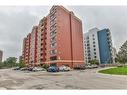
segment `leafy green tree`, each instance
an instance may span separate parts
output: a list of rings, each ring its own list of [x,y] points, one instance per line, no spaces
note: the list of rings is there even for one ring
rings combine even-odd
[[[49,65],[47,64],[41,64],[41,67],[47,69],[49,68]]]
[[[7,58],[4,62],[0,62],[0,69],[6,68],[10,68],[13,67],[18,66],[17,60],[18,59],[14,57],[11,57]]]
[[[17,66],[19,64],[15,63],[17,62],[17,58],[13,57],[11,57],[7,58],[4,62],[3,61],[4,67],[8,67],[8,68]]]
[[[90,64],[95,65],[99,65],[99,61],[95,59],[92,59],[90,62]]]
[[[118,62],[123,64],[127,63],[127,40],[121,47],[117,55],[116,59]]]
[[[20,68],[26,67],[26,66],[25,62],[21,61],[20,62],[18,65]]]
[[[4,66],[3,62],[0,62],[0,68],[1,70]]]

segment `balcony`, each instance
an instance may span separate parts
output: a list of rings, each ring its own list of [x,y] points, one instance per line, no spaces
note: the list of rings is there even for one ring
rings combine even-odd
[[[51,43],[50,46],[51,48],[55,48],[57,45],[57,43],[55,42],[53,43]]]
[[[52,51],[51,49],[50,54],[53,55],[57,54],[57,50],[55,49],[53,50]]]

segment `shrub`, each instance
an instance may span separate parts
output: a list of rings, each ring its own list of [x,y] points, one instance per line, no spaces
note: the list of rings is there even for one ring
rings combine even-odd
[[[41,64],[41,67],[47,69],[49,68],[49,65],[47,64]]]

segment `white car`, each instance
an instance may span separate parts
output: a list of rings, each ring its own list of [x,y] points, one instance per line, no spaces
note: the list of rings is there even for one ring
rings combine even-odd
[[[59,69],[59,71],[70,71],[72,69],[70,67],[66,66],[62,65],[64,66],[60,66]]]
[[[39,67],[35,67],[31,70],[35,72],[38,71],[47,71],[43,68]]]

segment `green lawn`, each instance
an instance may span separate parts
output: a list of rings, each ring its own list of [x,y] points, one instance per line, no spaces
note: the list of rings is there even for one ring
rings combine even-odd
[[[100,70],[99,73],[109,74],[122,75],[127,75],[127,66],[125,67],[120,67],[112,68],[104,70]]]

